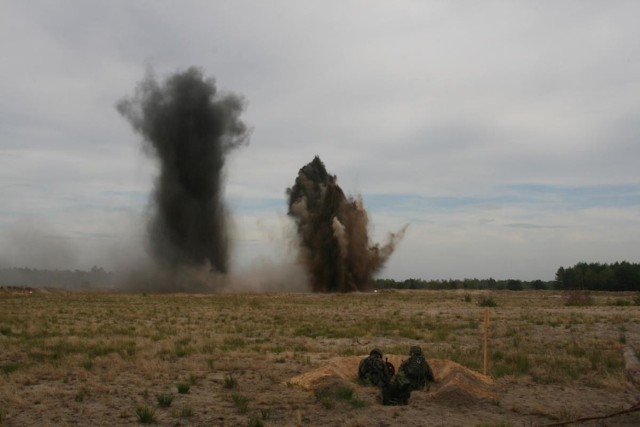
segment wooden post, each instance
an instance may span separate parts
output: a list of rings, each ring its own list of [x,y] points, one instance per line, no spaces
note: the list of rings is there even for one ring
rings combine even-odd
[[[489,315],[489,308],[487,307],[485,308],[484,327],[484,348],[483,355],[484,353],[483,368],[483,372],[485,376],[488,375],[488,337]]]

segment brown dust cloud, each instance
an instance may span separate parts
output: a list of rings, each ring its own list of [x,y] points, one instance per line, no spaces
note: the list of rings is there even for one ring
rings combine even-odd
[[[294,185],[287,190],[288,200],[288,215],[294,219],[299,239],[300,259],[308,273],[313,292],[339,292],[366,291],[372,288],[374,274],[380,271],[393,252],[397,244],[403,237],[406,226],[397,233],[391,233],[386,244],[370,244],[368,225],[369,220],[361,198],[347,197],[337,183],[337,177],[329,174],[320,158],[316,156],[312,161],[300,169]]]

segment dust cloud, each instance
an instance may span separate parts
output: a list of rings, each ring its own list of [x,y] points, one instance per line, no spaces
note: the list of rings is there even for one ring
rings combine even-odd
[[[368,216],[361,197],[354,198],[346,196],[338,185],[336,176],[329,175],[321,159],[317,155],[311,162],[300,169],[294,185],[287,190],[288,200],[288,215],[294,219],[299,242],[300,260],[307,272],[313,292],[345,292],[370,290],[373,285],[373,275],[381,270],[406,231],[406,225],[397,233],[390,233],[385,244],[370,244],[368,232]]]

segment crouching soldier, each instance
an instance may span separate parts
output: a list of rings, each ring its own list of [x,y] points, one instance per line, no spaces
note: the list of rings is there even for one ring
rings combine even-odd
[[[387,363],[383,359],[382,353],[379,349],[375,348],[371,351],[369,356],[361,360],[358,370],[358,377],[362,382],[381,387],[389,383],[392,373]]]
[[[412,346],[410,349],[410,357],[401,364],[397,373],[389,383],[382,387],[382,403],[385,405],[407,405],[412,391],[424,389],[429,382],[436,382],[433,373],[422,352],[422,349],[418,346]]]
[[[399,371],[390,382],[382,387],[382,403],[385,405],[407,405],[412,389],[411,383],[403,371]]]
[[[421,347],[417,346],[412,346],[410,349],[410,356],[408,360],[403,361],[398,371],[404,375],[409,382],[412,390],[422,390],[428,385],[426,384],[435,382],[435,379],[432,370],[424,356]]]

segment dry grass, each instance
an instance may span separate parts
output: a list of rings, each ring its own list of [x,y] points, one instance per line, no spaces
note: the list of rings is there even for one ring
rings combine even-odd
[[[189,393],[174,395],[173,411],[155,410],[154,417],[161,426],[187,418],[194,424],[233,425],[237,424],[294,425],[300,420],[317,423],[320,415],[338,424],[357,420],[365,414],[377,413],[382,421],[411,415],[391,413],[375,403],[375,391],[353,387],[347,399],[339,395],[317,396],[286,383],[290,378],[319,367],[338,357],[367,354],[374,345],[387,353],[406,354],[410,345],[420,343],[430,359],[450,359],[473,370],[482,371],[482,323],[485,309],[468,302],[491,298],[497,305],[490,309],[490,374],[502,386],[585,388],[624,396],[610,404],[620,406],[626,397],[620,350],[624,343],[640,348],[640,314],[635,306],[611,304],[611,300],[630,295],[591,293],[591,306],[567,306],[561,294],[550,291],[510,292],[405,291],[364,294],[330,295],[294,294],[139,295],[53,292],[36,292],[32,294],[0,294],[0,410],[5,425],[35,425],[43,416],[54,424],[72,424],[74,419],[90,419],[94,425],[128,425],[137,420],[137,407],[158,408],[154,396],[176,390],[176,384],[189,385]],[[505,419],[504,406],[494,405],[485,421],[499,425]],[[535,416],[552,418],[567,407],[558,407]],[[521,402],[512,406],[528,407]]]

